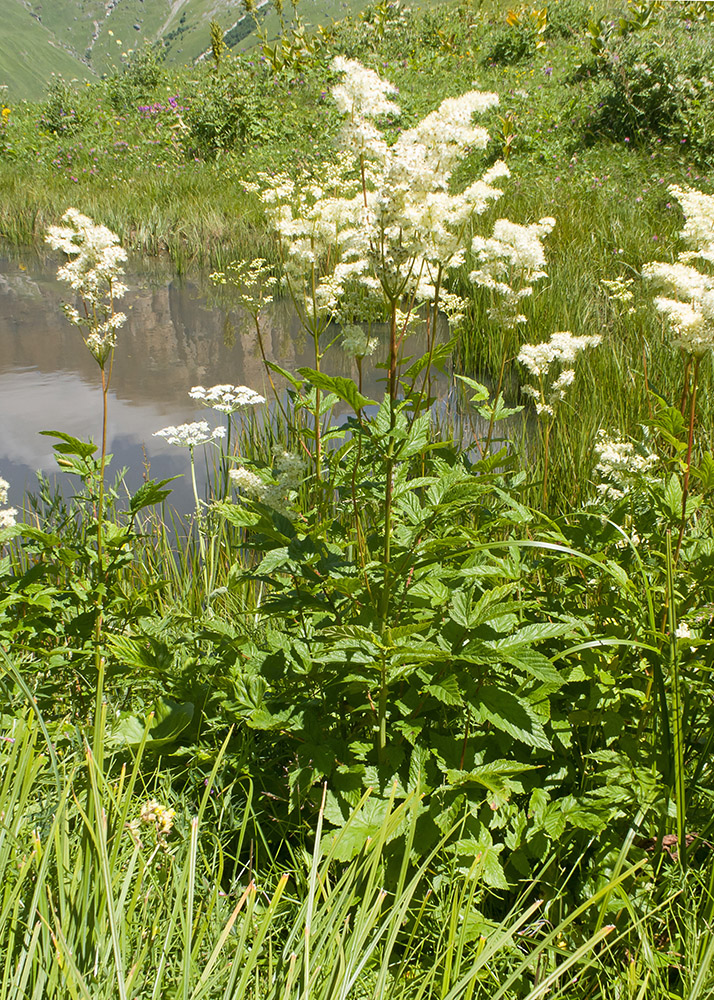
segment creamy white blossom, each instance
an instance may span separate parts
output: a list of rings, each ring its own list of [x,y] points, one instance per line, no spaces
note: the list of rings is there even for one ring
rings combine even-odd
[[[701,357],[714,347],[714,277],[691,266],[688,262],[700,258],[714,263],[714,196],[672,185],[669,190],[681,203],[685,216],[685,226],[680,235],[694,249],[680,253],[676,263],[652,262],[643,266],[642,275],[656,286],[671,294],[655,298],[655,304],[667,319],[674,336],[674,341],[686,354]]]
[[[229,476],[235,487],[245,493],[248,498],[254,500],[260,500],[263,494],[266,485],[259,475],[242,466],[236,468],[230,470]]]
[[[508,329],[527,321],[521,310],[521,302],[532,295],[533,284],[548,275],[545,269],[546,258],[542,240],[554,229],[555,221],[552,217],[543,217],[538,222],[528,225],[521,225],[504,218],[497,220],[494,224],[492,237],[488,238],[477,236],[473,238],[471,248],[479,266],[469,276],[472,282],[496,293],[501,299],[490,311],[490,317]]]
[[[397,88],[388,81],[383,80],[378,74],[357,61],[338,56],[333,59],[331,66],[333,72],[344,75],[344,81],[332,88],[332,94],[340,112],[349,115],[357,115],[373,118],[390,114],[398,116],[401,110],[397,104],[389,100],[386,95],[397,93]]]
[[[595,452],[598,458],[594,471],[598,476],[597,490],[602,497],[616,500],[621,498],[631,491],[641,486],[643,480],[651,471],[658,461],[658,457],[656,453],[642,449],[637,449],[631,441],[627,441],[616,435],[612,436],[601,430],[598,435],[595,445]]]
[[[527,344],[522,346],[517,358],[530,374],[538,379],[538,386],[524,385],[521,391],[535,399],[536,415],[554,417],[557,404],[565,399],[568,389],[574,384],[575,370],[568,366],[574,363],[578,354],[587,348],[599,345],[602,338],[598,335],[577,337],[568,331],[560,331],[552,334],[549,341],[533,345]],[[549,385],[546,378],[553,375],[552,369],[555,364],[561,370]]]
[[[261,476],[243,466],[238,466],[230,471],[229,475],[233,485],[250,500],[259,502],[290,519],[295,517],[294,503],[295,492],[302,483],[305,473],[305,464],[299,456],[277,447],[273,454],[273,465],[272,476],[267,472]]]
[[[229,414],[246,407],[259,405],[267,402],[264,397],[247,386],[237,386],[230,384],[217,384],[207,389],[202,386],[194,386],[189,392],[189,396],[207,406],[224,413]]]
[[[3,529],[15,526],[17,514],[17,509],[11,507],[0,510],[0,529]]]
[[[333,90],[334,101],[348,118],[344,125],[343,147],[328,164],[318,186],[309,174],[293,182],[284,175],[259,174],[257,184],[245,185],[259,194],[271,223],[281,240],[286,287],[295,301],[303,325],[318,337],[332,321],[340,322],[353,314],[343,303],[363,299],[366,292],[384,304],[398,300],[419,303],[435,299],[437,284],[444,302],[447,269],[462,266],[467,227],[474,216],[482,213],[503,193],[494,183],[510,174],[505,164],[497,163],[460,193],[452,189],[453,168],[470,150],[485,147],[489,136],[472,118],[497,103],[497,95],[475,91],[447,100],[414,127],[403,131],[390,146],[374,122],[381,114],[398,112],[392,85],[356,61],[338,57],[331,67],[344,78]],[[457,321],[464,308],[455,298],[449,302],[450,319]]]
[[[0,529],[12,527],[16,525],[17,510],[12,507],[0,509]],[[0,477],[0,504],[7,504],[9,489],[9,483],[4,478]]]
[[[114,303],[126,293],[127,287],[120,279],[124,272],[121,264],[127,260],[127,253],[119,244],[119,237],[103,225],[98,225],[74,208],[69,208],[62,219],[66,226],[49,228],[46,241],[53,249],[62,251],[72,259],[58,269],[58,278],[68,283],[80,296],[83,307],[81,312],[71,305],[65,306],[65,313],[71,322],[87,331],[84,335],[86,345],[102,368],[115,347],[117,331],[126,320],[126,314],[116,311]]]
[[[176,426],[170,425],[154,433],[154,435],[165,439],[169,444],[192,449],[203,444],[210,443],[222,438],[226,435],[226,428],[222,426],[211,429],[207,421],[197,421]]]

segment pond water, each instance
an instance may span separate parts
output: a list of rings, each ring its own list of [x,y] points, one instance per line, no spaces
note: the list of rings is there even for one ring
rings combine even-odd
[[[246,385],[270,397],[252,318],[235,304],[235,290],[215,288],[205,273],[179,279],[161,262],[135,260],[127,265],[126,282],[130,289],[121,306],[129,318],[119,333],[110,388],[108,450],[114,455],[110,471],[128,467],[127,485],[133,492],[147,475],[155,479],[178,475],[169,503],[183,512],[193,508],[187,452],[153,436],[153,432],[168,425],[206,419],[213,427],[225,418],[188,397],[191,386],[231,382]],[[57,468],[50,438],[40,435],[41,430],[60,430],[82,439],[101,440],[101,390],[99,369],[84,344],[80,332],[63,317],[62,303],[71,299],[71,290],[56,278],[58,259],[0,255],[0,475],[10,482],[10,504],[21,508],[25,492],[37,489],[36,469],[54,478]],[[310,346],[289,303],[272,302],[261,315],[263,338],[269,358],[289,370],[314,365]],[[354,364],[337,345],[328,351],[323,367],[332,374],[357,376]],[[364,392],[381,397],[383,372],[365,369]],[[76,486],[75,477],[59,476],[66,494]],[[424,346],[410,340],[410,353],[418,353]],[[202,465],[201,448],[196,451],[198,470]]]

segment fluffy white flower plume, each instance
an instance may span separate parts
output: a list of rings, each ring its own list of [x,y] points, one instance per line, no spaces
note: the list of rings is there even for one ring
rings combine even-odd
[[[530,225],[520,225],[503,218],[494,223],[493,236],[489,238],[474,237],[471,248],[480,266],[470,274],[470,280],[479,286],[491,289],[501,297],[501,301],[490,310],[490,316],[508,329],[527,320],[521,309],[521,301],[532,294],[532,284],[547,276],[545,268],[546,258],[542,240],[553,230],[555,219],[545,217]]]
[[[226,433],[225,427],[218,427],[211,429],[206,421],[197,421],[199,422],[186,423],[178,426],[170,425],[154,433],[154,436],[162,437],[170,444],[191,449],[224,437]]]
[[[573,364],[578,354],[587,348],[596,346],[602,341],[599,335],[575,337],[569,330],[553,333],[548,342],[533,345],[527,344],[523,345],[517,359],[539,382],[538,387],[524,385],[521,390],[535,400],[536,411],[539,416],[554,416],[556,405],[565,398],[568,390],[574,383],[575,375],[574,369],[568,366]],[[548,385],[546,381],[547,376],[552,375],[551,368],[555,365],[562,368],[556,378]]]
[[[451,189],[454,166],[472,150],[486,147],[488,132],[473,123],[474,116],[497,104],[498,96],[474,91],[445,101],[416,126],[401,133],[390,146],[374,122],[380,115],[399,112],[391,98],[396,88],[359,63],[339,56],[332,63],[333,70],[345,77],[333,89],[333,98],[346,116],[342,148],[327,166],[318,186],[309,174],[295,182],[283,175],[259,174],[257,184],[245,186],[257,192],[283,247],[285,283],[296,304],[303,325],[318,338],[332,321],[342,322],[354,312],[345,303],[364,300],[365,292],[385,312],[396,302],[410,301],[416,306],[439,295],[439,308],[448,289],[448,269],[463,264],[467,229],[474,216],[481,214],[503,193],[495,184],[509,174],[506,165],[498,162],[460,193]],[[449,305],[451,319],[456,321],[463,307],[454,298]]]
[[[73,306],[65,306],[65,312],[70,322],[87,330],[84,342],[102,368],[115,347],[117,331],[126,320],[125,314],[115,310],[114,303],[126,293],[127,287],[119,279],[124,273],[121,264],[127,260],[127,253],[119,244],[119,237],[104,226],[97,224],[74,208],[69,208],[62,219],[66,227],[49,227],[46,239],[51,248],[61,251],[73,259],[58,269],[58,278],[68,283],[81,297],[83,305],[82,314]]]
[[[599,478],[597,489],[600,496],[615,500],[620,499],[633,490],[641,486],[643,476],[647,475],[659,459],[656,453],[636,449],[633,443],[616,435],[612,436],[601,430],[596,441],[595,450],[598,460],[595,470]]]
[[[333,87],[332,93],[339,110],[343,113],[351,116],[355,115],[374,118],[391,114],[396,116],[400,115],[401,110],[397,104],[389,100],[386,95],[397,93],[397,88],[388,81],[383,80],[378,74],[357,61],[338,56],[331,62],[331,68],[335,73],[344,74],[345,78],[343,82]]]
[[[195,386],[189,392],[189,396],[207,406],[224,413],[229,414],[246,407],[263,404],[267,399],[247,386],[237,386],[230,384],[218,384],[208,389],[201,386]]]
[[[695,249],[678,254],[678,262],[673,264],[654,262],[645,265],[642,270],[643,277],[673,296],[660,296],[655,299],[655,305],[667,318],[674,335],[674,341],[686,354],[701,357],[714,347],[714,277],[703,273],[686,263],[699,257],[714,263],[714,196],[672,185],[669,190],[681,203],[686,219],[681,235]]]

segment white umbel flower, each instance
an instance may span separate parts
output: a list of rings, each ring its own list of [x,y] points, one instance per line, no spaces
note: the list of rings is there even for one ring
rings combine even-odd
[[[218,384],[208,388],[201,386],[194,386],[189,392],[189,396],[207,406],[226,414],[230,414],[240,409],[265,403],[267,399],[248,387],[229,384]]]
[[[154,436],[163,438],[170,444],[191,449],[204,444],[213,443],[225,436],[226,432],[225,427],[218,427],[211,429],[207,421],[197,421],[199,422],[186,423],[178,426],[170,425],[154,433]]]

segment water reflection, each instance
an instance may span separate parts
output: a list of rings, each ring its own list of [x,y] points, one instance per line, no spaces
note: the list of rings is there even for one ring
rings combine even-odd
[[[126,281],[130,288],[122,307],[129,319],[119,333],[110,392],[108,448],[114,455],[113,470],[127,465],[129,489],[137,489],[146,473],[155,479],[188,473],[188,454],[151,435],[159,428],[202,418],[217,425],[223,417],[192,402],[187,393],[193,385],[229,382],[246,385],[269,396],[267,382],[252,318],[233,303],[230,290],[215,288],[204,274],[181,280],[155,261],[129,263]],[[0,465],[0,475],[11,482],[10,502],[19,505],[24,491],[35,487],[35,469],[52,474],[56,471],[51,439],[40,435],[41,430],[56,428],[81,438],[101,439],[101,395],[98,367],[84,345],[80,332],[66,320],[60,308],[70,290],[56,279],[57,260],[0,256]],[[271,303],[260,317],[263,339],[269,358],[288,370],[313,365],[312,349],[290,305],[285,301]],[[323,365],[329,373],[356,376],[355,364],[337,345],[329,350]],[[175,484],[171,502],[181,510],[192,507],[192,494],[186,477]],[[363,391],[379,396],[384,373],[366,365]],[[409,343],[410,353],[418,354],[424,347],[417,336]]]

